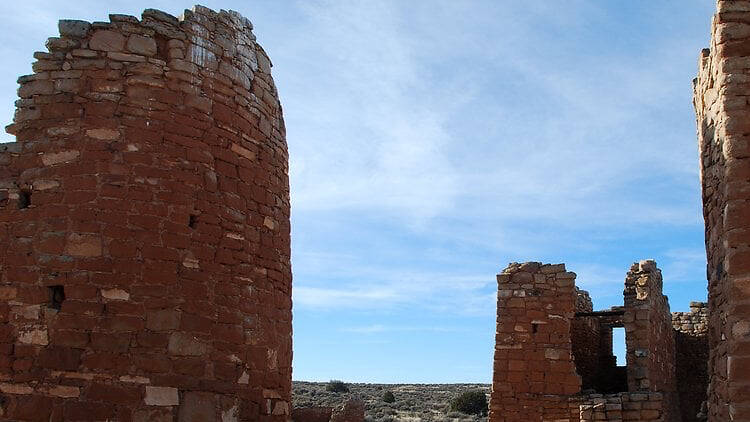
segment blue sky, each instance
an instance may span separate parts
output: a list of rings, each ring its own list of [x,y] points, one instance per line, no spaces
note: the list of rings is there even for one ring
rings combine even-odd
[[[285,113],[291,159],[294,302],[294,379],[370,382],[490,382],[494,339],[496,274],[511,261],[563,262],[578,275],[577,285],[590,291],[597,309],[622,303],[623,278],[633,260],[655,258],[664,274],[665,286],[673,310],[688,310],[689,300],[705,300],[706,289],[697,146],[690,90],[700,49],[708,45],[713,2],[702,0],[582,0],[533,2],[503,1],[382,0],[264,1],[205,1],[207,7],[237,10],[254,22],[257,38],[269,53]],[[108,13],[138,14],[149,6],[175,14],[191,4],[172,1],[28,1],[0,4],[0,52],[5,62],[0,71],[0,116],[11,122],[17,75],[31,73],[32,51],[43,50],[45,38],[56,35],[57,18],[106,20]]]

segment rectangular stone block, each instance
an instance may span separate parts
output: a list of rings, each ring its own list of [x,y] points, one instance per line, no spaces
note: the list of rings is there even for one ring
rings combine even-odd
[[[174,406],[179,405],[179,393],[177,388],[167,387],[145,386],[145,394],[144,401],[147,405],[154,406]]]

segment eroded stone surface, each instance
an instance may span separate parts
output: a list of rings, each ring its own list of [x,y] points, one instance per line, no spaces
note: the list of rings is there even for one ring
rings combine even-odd
[[[20,77],[16,115],[7,129],[18,142],[0,146],[0,340],[1,420],[122,420],[145,421],[200,420],[286,422],[291,410],[291,274],[290,270],[288,160],[281,109],[264,50],[256,43],[249,21],[232,12],[196,7],[179,18],[150,8],[140,17],[112,14],[109,22],[60,21],[60,36],[47,40],[48,52],[35,53],[34,74]]]
[[[145,386],[145,394],[144,401],[147,405],[154,406],[175,406],[179,404],[179,391],[175,388],[167,387]]]
[[[92,50],[108,51],[122,51],[125,44],[125,37],[120,32],[108,30],[99,30],[94,33],[89,41],[89,45]]]
[[[292,412],[292,418],[293,422],[329,422],[333,411],[333,407],[327,407],[321,406],[317,407],[295,408]]]
[[[750,420],[750,389],[746,386],[750,371],[729,371],[729,364],[736,362],[740,368],[750,361],[750,352],[746,337],[737,337],[733,331],[737,322],[750,320],[750,290],[746,281],[750,278],[750,182],[748,174],[750,167],[750,146],[748,142],[750,106],[747,101],[750,90],[747,79],[750,68],[750,33],[747,26],[750,21],[750,0],[717,0],[717,11],[712,23],[710,48],[702,51],[699,58],[699,72],[694,84],[693,102],[695,106],[700,156],[700,171],[707,257],[708,293],[708,342],[710,350],[708,376],[710,380],[706,412],[709,421]]]
[[[643,260],[632,265],[625,278],[624,305],[601,311],[594,311],[592,301],[588,293],[575,287],[575,273],[567,272],[563,264],[511,263],[498,277],[498,316],[493,383],[489,420],[493,422],[562,420],[570,422],[627,421],[694,422],[707,386],[707,378],[698,376],[700,369],[691,371],[677,363],[682,358],[686,365],[700,365],[701,352],[705,366],[706,343],[701,343],[701,335],[705,335],[706,322],[704,309],[700,303],[691,303],[691,313],[670,313],[667,298],[662,294],[662,274],[653,260]],[[612,348],[612,331],[618,327],[626,328],[627,367],[618,367]]]

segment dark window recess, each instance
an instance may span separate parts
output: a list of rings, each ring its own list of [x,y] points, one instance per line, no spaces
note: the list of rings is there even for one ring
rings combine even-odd
[[[539,324],[537,323],[532,323],[532,333],[537,333],[539,328]]]
[[[60,310],[63,302],[65,299],[64,287],[60,285],[53,286],[48,286],[49,294],[49,307],[53,309]]]
[[[31,191],[27,190],[21,190],[19,193],[18,203],[18,207],[19,209],[23,209],[28,208],[31,204]]]
[[[197,221],[198,216],[196,215],[192,215],[192,213],[189,217],[189,221],[188,224],[190,228],[195,228]]]
[[[157,58],[167,61],[169,60],[168,55],[168,39],[166,36],[159,34],[155,34],[154,39],[156,43],[157,49]]]

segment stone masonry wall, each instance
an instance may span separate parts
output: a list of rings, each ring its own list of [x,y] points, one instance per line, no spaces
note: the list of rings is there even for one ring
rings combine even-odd
[[[676,374],[682,422],[696,422],[700,420],[697,416],[701,410],[701,404],[707,400],[706,392],[708,385],[708,327],[708,308],[706,303],[700,302],[690,302],[690,312],[672,312],[672,323],[675,331],[676,349]]]
[[[575,317],[571,322],[571,332],[572,350],[576,369],[582,380],[582,390],[591,389],[595,386],[600,364],[601,344],[601,339],[602,335],[599,320],[595,317],[592,316],[588,317]],[[593,312],[593,304],[587,291],[576,289],[576,312]]]
[[[48,39],[46,52],[35,52],[34,74],[21,77],[15,122],[7,128],[18,140],[0,149],[0,419],[22,421],[101,420],[124,421],[286,421],[289,417],[291,381],[291,291],[288,162],[283,119],[267,56],[255,40],[250,22],[235,12],[216,12],[197,6],[179,19],[149,8],[140,18],[110,14],[110,22],[59,21],[60,37]]]
[[[750,92],[750,0],[718,0],[717,12],[713,19],[710,49],[702,52],[699,65],[699,74],[694,83],[694,102],[697,119],[707,258],[707,274],[709,289],[709,378],[708,405],[709,421],[750,421],[750,224],[750,105],[748,101]]]
[[[670,314],[667,297],[662,294],[662,274],[652,259],[633,264],[625,279],[624,306],[594,312],[589,295],[575,287],[575,274],[566,270],[564,265],[544,265],[537,262],[511,263],[498,277],[498,312],[494,369],[489,421],[542,421],[546,422],[631,421],[685,422],[694,421],[702,403],[698,396],[702,385],[705,392],[705,379],[676,379],[676,333],[698,335],[705,332],[705,308],[699,303],[693,303],[691,312]],[[611,329],[620,326],[626,327],[627,368],[616,368],[612,354]],[[680,356],[699,355],[700,351],[688,350],[689,343],[681,343]],[[583,392],[581,379],[585,376],[598,382]],[[686,387],[678,392],[676,383],[684,381]],[[685,407],[679,406],[682,397],[691,402]],[[688,364],[701,365],[697,360],[691,360]],[[613,391],[617,393],[603,394],[598,391]]]
[[[573,360],[570,333],[576,300],[575,285],[575,273],[567,272],[564,265],[543,265],[537,262],[511,263],[498,277],[498,312],[493,382],[489,420],[493,422],[530,422],[555,420],[566,421],[578,420],[579,415],[578,401],[569,397],[580,392],[581,379],[576,372]]]
[[[609,395],[594,394],[583,397],[580,407],[580,422],[620,421],[625,422],[640,422],[651,421],[660,422],[664,421],[663,402],[663,397],[661,393],[636,392],[638,393],[623,392]]]
[[[633,264],[625,279],[624,301],[625,309],[624,322],[626,334],[626,353],[628,392],[644,391],[661,392],[664,397],[665,422],[679,421],[679,412],[675,373],[675,343],[672,325],[672,319],[667,298],[662,293],[662,276],[654,261],[646,260]]]

